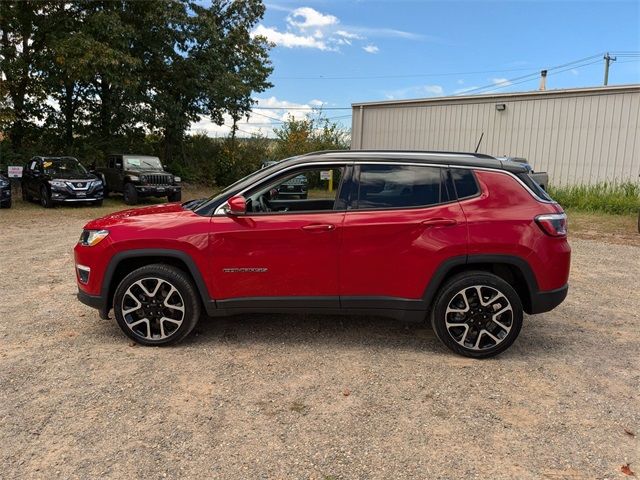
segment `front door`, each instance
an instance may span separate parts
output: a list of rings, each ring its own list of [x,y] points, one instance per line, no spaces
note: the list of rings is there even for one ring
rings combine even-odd
[[[459,204],[447,191],[444,180],[445,169],[436,166],[391,164],[364,164],[357,167],[356,177],[357,201],[346,214],[340,259],[341,263],[341,297],[343,306],[349,308],[414,308],[422,298],[429,281],[439,265],[446,259],[456,256],[464,256],[467,251],[467,230],[465,217]]]
[[[255,306],[290,307],[338,307],[338,261],[340,240],[346,207],[340,202],[338,193],[346,170],[346,165],[333,164],[312,167],[297,167],[266,181],[244,193],[247,204],[247,213],[243,215],[215,215],[211,220],[210,250],[212,283],[215,287],[214,297],[220,306],[231,307]],[[302,182],[305,176],[306,192],[294,198],[284,189],[293,182]]]

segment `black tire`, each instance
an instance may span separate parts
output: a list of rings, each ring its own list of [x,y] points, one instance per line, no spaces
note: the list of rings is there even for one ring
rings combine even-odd
[[[501,278],[493,274],[480,271],[471,271],[456,275],[446,282],[439,291],[434,302],[431,314],[431,325],[438,338],[454,352],[464,356],[476,358],[487,358],[497,355],[507,349],[516,339],[522,327],[523,315],[522,302],[513,287]],[[468,309],[463,313],[451,312],[447,314],[450,303],[458,309]],[[484,301],[479,301],[476,286],[480,286]],[[475,345],[467,344],[467,339],[476,340]],[[507,310],[498,316],[493,312]],[[446,319],[451,320],[447,329]],[[497,325],[503,325],[509,328],[502,328]]]
[[[4,202],[5,203],[0,203],[0,208],[11,208],[12,204],[12,200],[10,199]]]
[[[31,202],[33,199],[33,198],[27,191],[25,186],[23,185],[21,188],[21,192],[23,201],[27,202]]]
[[[47,208],[52,208],[54,205],[49,192],[47,188],[43,185],[42,185],[40,189],[40,203],[42,207]]]
[[[98,207],[104,206],[103,205],[103,199],[99,199],[101,200],[98,200],[94,202],[93,201],[93,206]]]
[[[179,192],[175,192],[168,194],[167,198],[168,200],[168,202],[180,202],[181,200],[181,191],[177,191]]]
[[[124,200],[127,205],[136,205],[138,202],[138,194],[136,190],[134,184],[128,183],[124,185],[123,194]]]
[[[189,276],[183,271],[177,268],[163,264],[153,264],[136,269],[125,277],[117,287],[113,300],[115,317],[119,326],[126,335],[141,345],[158,346],[174,344],[185,338],[195,327],[200,317],[201,309],[201,302],[196,290]],[[154,279],[163,282],[155,294],[161,296],[168,286],[174,287],[179,295],[178,305],[182,305],[183,311],[183,317],[179,326],[174,331],[170,329],[175,324],[170,321],[168,325],[149,313],[143,306],[132,312],[123,315],[123,306],[131,306],[131,295],[127,294],[128,288],[133,288],[132,292],[145,293],[135,284],[141,280],[146,281],[149,288],[155,288]],[[159,308],[164,310],[163,315],[171,315],[173,310],[168,310],[160,305],[148,306],[149,309]],[[169,299],[175,303],[178,299],[174,292],[163,299],[165,304]],[[161,324],[171,333],[162,339]],[[151,317],[147,324],[140,317]],[[142,299],[137,299],[138,304],[142,305]],[[128,325],[143,321],[132,327]],[[154,331],[157,335],[154,339]]]

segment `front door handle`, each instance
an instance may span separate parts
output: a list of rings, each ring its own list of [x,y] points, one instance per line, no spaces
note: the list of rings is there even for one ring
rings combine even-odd
[[[455,219],[439,218],[431,218],[433,219],[428,219],[421,222],[424,226],[430,227],[445,226],[453,226],[457,224],[457,222]]]
[[[309,224],[311,225],[306,225],[302,227],[301,228],[306,231],[315,232],[317,232],[330,231],[335,229],[335,225],[331,224]]]

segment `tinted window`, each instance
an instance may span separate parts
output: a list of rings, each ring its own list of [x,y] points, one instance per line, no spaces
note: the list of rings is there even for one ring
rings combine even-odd
[[[361,209],[372,208],[403,208],[434,205],[448,200],[445,190],[443,186],[441,169],[437,167],[398,165],[381,165],[372,164],[360,166],[359,191],[357,208]]]
[[[528,173],[521,173],[516,175],[541,199],[549,201],[552,201],[551,197],[548,194]]]
[[[458,199],[461,199],[474,196],[480,192],[474,176],[471,170],[452,168],[450,171],[457,195]]]

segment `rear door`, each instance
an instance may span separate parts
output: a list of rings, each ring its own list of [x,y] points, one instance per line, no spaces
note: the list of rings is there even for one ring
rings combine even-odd
[[[339,306],[338,278],[339,247],[346,206],[338,194],[347,170],[345,162],[327,165],[295,168],[260,184],[244,193],[247,203],[247,213],[243,215],[231,215],[217,214],[212,218],[209,238],[212,282],[215,286],[214,296],[220,307],[322,307],[335,308]],[[293,199],[277,194],[281,185],[297,175],[304,175],[308,178],[309,190],[308,199]]]
[[[403,164],[366,163],[357,165],[354,173],[356,201],[351,203],[345,217],[340,258],[341,269],[340,286],[342,307],[351,308],[410,308],[422,299],[430,279],[441,263],[452,257],[467,255],[467,230],[465,217],[454,193],[447,190],[445,179],[447,169],[436,166],[413,164]]]

